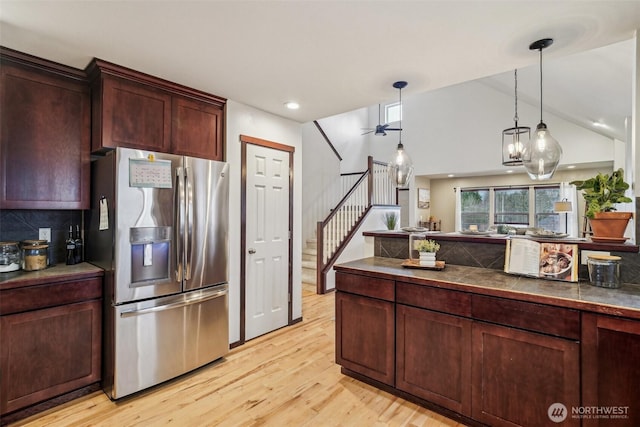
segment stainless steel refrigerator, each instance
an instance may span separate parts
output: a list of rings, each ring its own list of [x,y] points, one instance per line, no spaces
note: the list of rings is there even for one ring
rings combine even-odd
[[[92,205],[87,218],[86,259],[105,269],[103,379],[104,392],[112,399],[117,399],[173,378],[222,357],[229,351],[228,316],[228,164],[202,159],[130,149],[119,148],[104,157],[92,162]]]

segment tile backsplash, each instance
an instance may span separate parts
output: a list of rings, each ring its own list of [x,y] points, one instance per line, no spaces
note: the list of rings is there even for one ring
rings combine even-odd
[[[68,235],[69,226],[72,225],[75,232],[75,226],[80,224],[82,235],[83,225],[83,211],[79,210],[0,210],[0,241],[19,241],[39,238],[39,228],[51,228],[51,238],[49,254],[50,254],[50,264],[65,263],[65,240]]]

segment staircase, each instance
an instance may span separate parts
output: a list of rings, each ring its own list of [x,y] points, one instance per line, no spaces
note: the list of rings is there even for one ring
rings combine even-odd
[[[373,205],[387,205],[394,204],[395,187],[386,173],[386,163],[375,161],[369,155],[367,170],[361,173],[349,191],[331,212],[325,220],[317,222],[316,238],[306,244],[308,249],[310,244],[314,246],[316,255],[316,281],[317,293],[322,294],[326,292],[326,275],[351,239],[359,225]],[[305,262],[303,257],[303,267]]]
[[[316,285],[317,279],[317,240],[316,238],[306,239],[306,244],[302,251],[302,282],[308,284]]]

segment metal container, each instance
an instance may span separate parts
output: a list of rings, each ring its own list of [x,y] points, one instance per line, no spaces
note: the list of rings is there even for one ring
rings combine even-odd
[[[590,283],[595,286],[609,288],[617,288],[621,285],[620,278],[620,263],[621,257],[617,256],[601,255],[589,255],[587,261]]]
[[[7,272],[16,271],[20,269],[21,265],[21,254],[18,242],[8,241],[10,242],[0,242],[0,272]]]
[[[46,240],[26,240],[22,242],[22,269],[26,271],[35,271],[45,269],[49,265],[48,248],[48,244]]]

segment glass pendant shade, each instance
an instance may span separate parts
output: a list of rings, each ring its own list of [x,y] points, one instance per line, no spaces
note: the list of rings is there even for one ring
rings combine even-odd
[[[523,153],[523,164],[529,176],[533,180],[547,180],[552,177],[560,161],[562,154],[562,149],[558,141],[553,138],[544,123],[540,122],[528,144],[526,144]]]
[[[413,166],[410,158],[404,149],[403,144],[399,141],[397,148],[397,150],[387,167],[387,171],[391,180],[399,187],[407,187],[413,174]]]

